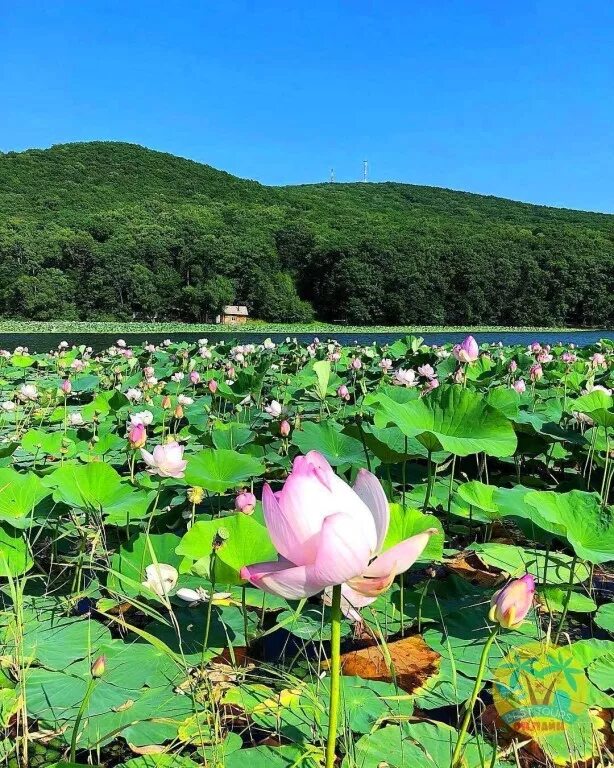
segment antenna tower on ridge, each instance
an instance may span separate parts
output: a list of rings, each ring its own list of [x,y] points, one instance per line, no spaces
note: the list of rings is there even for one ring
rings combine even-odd
[[[330,183],[334,183],[335,181],[335,179],[334,168],[331,168],[330,171]]]
[[[363,160],[363,182],[367,182],[368,180],[368,162],[367,160]]]

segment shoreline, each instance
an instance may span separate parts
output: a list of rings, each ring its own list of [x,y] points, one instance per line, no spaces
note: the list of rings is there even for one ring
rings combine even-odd
[[[358,326],[322,323],[304,324],[258,323],[247,323],[240,325],[223,325],[199,323],[174,323],[170,322],[158,323],[137,322],[61,321],[28,321],[6,320],[0,322],[0,333],[31,334],[88,333],[167,333],[172,334],[183,333],[212,333],[233,335],[238,333],[311,334],[325,333],[348,334],[386,333],[403,334],[441,333],[524,333],[528,332],[543,333],[556,333],[610,331],[599,326],[588,328],[536,326],[507,327],[503,326],[424,326]]]

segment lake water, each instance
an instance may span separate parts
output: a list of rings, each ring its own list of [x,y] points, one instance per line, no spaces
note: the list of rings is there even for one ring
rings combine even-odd
[[[195,342],[200,338],[205,337],[212,341],[236,339],[237,343],[260,343],[268,337],[277,342],[285,340],[287,333],[262,333],[237,331],[237,334],[219,333],[178,333],[172,334],[150,333],[133,333],[127,332],[123,334],[87,333],[27,333],[23,334],[11,333],[0,333],[0,348],[12,350],[19,345],[28,347],[31,351],[44,352],[57,347],[63,339],[71,344],[91,346],[94,350],[99,351],[112,345],[120,336],[130,345],[140,344],[146,341],[158,344],[168,337],[173,340]],[[474,333],[479,343],[500,341],[506,344],[529,344],[534,341],[553,344],[557,342],[574,343],[578,346],[585,346],[603,339],[614,340],[614,331],[608,330],[566,331],[562,330],[557,332],[529,332],[519,331]],[[348,333],[340,332],[327,332],[319,334],[320,341],[332,338],[343,344],[389,344],[408,334],[402,333]],[[435,332],[417,334],[428,344],[458,343],[468,334],[463,332]],[[315,334],[290,334],[291,338],[296,338],[302,342],[311,342]]]

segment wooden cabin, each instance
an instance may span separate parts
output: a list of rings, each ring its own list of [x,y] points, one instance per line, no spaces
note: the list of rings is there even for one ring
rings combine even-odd
[[[223,307],[221,314],[216,317],[216,322],[219,324],[230,324],[228,325],[242,324],[246,323],[249,317],[247,307],[243,305],[229,305]]]

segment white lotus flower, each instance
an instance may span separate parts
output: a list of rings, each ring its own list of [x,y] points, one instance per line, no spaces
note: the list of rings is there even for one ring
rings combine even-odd
[[[142,586],[152,591],[160,597],[166,596],[173,588],[177,582],[179,573],[176,568],[168,564],[160,563],[152,563],[145,568],[146,580],[142,582]]]

